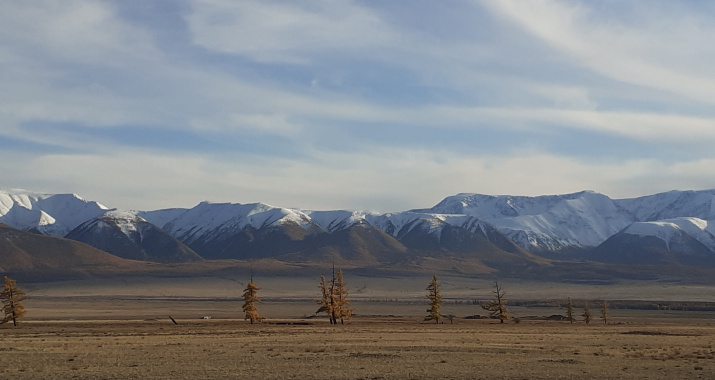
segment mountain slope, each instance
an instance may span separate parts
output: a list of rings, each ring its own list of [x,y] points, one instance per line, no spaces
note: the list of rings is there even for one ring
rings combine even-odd
[[[715,220],[715,190],[704,190],[700,191],[673,191],[629,199],[616,200],[615,203],[632,214],[635,220],[640,221],[653,221],[683,217],[693,217],[705,220]]]
[[[713,224],[698,218],[676,218],[653,222],[641,222],[635,223],[611,237],[595,249],[591,258],[598,261],[633,265],[650,264],[668,264],[705,265],[711,266],[715,265],[715,240]]]
[[[521,247],[531,252],[556,251],[571,247],[584,247],[595,246],[636,220],[629,212],[605,195],[585,191],[572,194],[534,197],[512,196],[491,196],[475,194],[461,194],[447,198],[427,211],[432,213],[468,215],[480,219],[494,227]]]
[[[67,239],[45,236],[18,230],[0,223],[0,271],[9,275],[43,279],[44,280],[70,278],[98,273],[116,273],[131,270],[141,265],[141,263],[123,259],[79,242]]]
[[[283,208],[279,208],[260,203],[248,204],[216,203],[203,202],[198,205],[177,215],[174,219],[162,226],[169,233],[189,245],[198,241],[205,241],[246,230],[259,230],[271,227],[279,227],[284,224],[290,224],[302,228],[308,234],[323,231],[314,224],[310,218],[301,211]],[[147,220],[151,222],[156,215],[150,213],[146,213]],[[295,233],[301,234],[297,229]]]
[[[391,264],[403,261],[410,256],[408,248],[391,236],[379,229],[365,224],[356,224],[351,226],[337,230],[332,233],[323,233],[310,236],[301,244],[296,247],[301,254],[293,255],[303,260],[314,260],[327,262],[346,263],[365,265]]]
[[[194,261],[202,261],[201,257],[189,248],[159,228],[131,212],[113,210],[82,224],[67,234],[66,238],[82,242],[104,251],[126,259],[150,261],[164,263]]]

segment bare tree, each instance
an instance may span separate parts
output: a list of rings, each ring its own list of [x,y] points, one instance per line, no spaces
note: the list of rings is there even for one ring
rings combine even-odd
[[[601,318],[603,319],[604,323],[604,324],[608,324],[608,305],[606,301],[604,300],[602,305],[601,312]]]
[[[500,323],[504,323],[504,320],[511,319],[511,317],[508,313],[508,310],[506,306],[507,302],[505,296],[505,294],[496,281],[495,283],[495,290],[491,293],[494,293],[494,299],[490,301],[486,304],[480,306],[485,310],[490,311],[490,316],[500,319]]]
[[[585,302],[584,305],[584,312],[582,315],[584,318],[585,323],[588,324],[591,322],[592,316],[588,303],[589,302]]]
[[[573,313],[573,304],[570,297],[569,296],[567,303],[567,318],[572,324],[575,320]]]
[[[26,312],[24,307],[21,302],[26,299],[25,293],[16,286],[16,281],[4,276],[4,289],[0,294],[0,299],[2,299],[4,317],[0,323],[1,324],[12,321],[14,326],[17,326],[18,320],[19,319],[25,316]]]
[[[436,273],[426,289],[429,291],[427,297],[429,300],[430,309],[427,309],[428,314],[425,318],[426,321],[431,320],[435,320],[435,323],[439,323],[440,319],[443,317],[440,312],[442,299],[440,292],[438,280],[436,275]]]
[[[259,322],[264,318],[259,315],[255,302],[262,303],[257,294],[257,291],[261,289],[253,283],[253,277],[252,275],[250,281],[244,290],[243,296],[244,302],[242,309],[245,313],[245,320],[250,320],[250,323]]]

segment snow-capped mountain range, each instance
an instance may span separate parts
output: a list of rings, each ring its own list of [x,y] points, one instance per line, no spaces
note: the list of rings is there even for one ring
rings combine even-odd
[[[548,255],[592,251],[591,259],[599,260],[597,253],[614,260],[612,252],[630,252],[647,237],[648,247],[677,255],[696,256],[715,263],[715,190],[691,191],[674,191],[630,199],[612,199],[602,194],[586,191],[571,194],[539,196],[497,196],[465,193],[448,197],[431,208],[384,214],[362,211],[313,211],[269,206],[261,203],[245,204],[203,202],[190,209],[181,208],[150,211],[121,211],[69,194],[40,194],[22,190],[0,189],[0,222],[17,229],[80,240],[96,247],[108,239],[106,231],[111,226],[115,239],[119,233],[138,246],[146,239],[144,231],[152,228],[152,239],[170,237],[177,240],[176,249],[183,253],[168,255],[178,261],[205,258],[248,258],[316,252],[336,252],[347,249],[334,241],[339,233],[362,227],[376,232],[369,238],[363,234],[359,243],[352,242],[348,250],[377,250],[403,252],[428,251],[477,253],[486,249],[522,255]],[[151,261],[168,261],[146,253],[146,248],[139,248]],[[111,253],[112,247],[97,247]]]

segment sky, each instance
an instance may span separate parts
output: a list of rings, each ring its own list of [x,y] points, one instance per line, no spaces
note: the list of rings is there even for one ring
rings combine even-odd
[[[386,212],[431,207],[447,196],[463,193],[525,195],[562,194],[591,189],[614,198],[629,198],[672,190],[715,189],[715,3],[702,1],[645,0],[641,1],[473,0],[425,1],[349,1],[121,0],[112,1],[46,0],[31,1],[9,0],[0,5],[0,187],[51,193],[73,193],[115,208],[139,210],[194,206],[202,201],[242,203],[263,202],[276,206],[318,210],[344,209]]]

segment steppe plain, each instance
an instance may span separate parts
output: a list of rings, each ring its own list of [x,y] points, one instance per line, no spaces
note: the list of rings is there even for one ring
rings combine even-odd
[[[424,321],[428,277],[392,278],[346,277],[356,315],[344,325],[331,326],[324,317],[314,317],[317,279],[282,277],[255,278],[264,302],[258,309],[268,319],[254,325],[242,320],[240,295],[245,282],[238,278],[130,278],[25,284],[27,316],[18,327],[0,325],[0,378],[27,379],[113,379],[136,378],[171,379],[519,379],[634,378],[638,379],[715,378],[715,311],[609,309],[610,322],[606,325],[598,317],[598,305],[591,303],[594,320],[589,326],[579,320],[573,323],[542,318],[566,312],[557,302],[571,296],[576,301],[576,315],[583,313],[579,300],[714,301],[715,286],[638,282],[597,285],[520,282],[516,280],[501,280],[509,299],[516,304],[539,300],[554,300],[554,305],[538,307],[512,306],[509,311],[522,322],[501,324],[496,320],[463,318],[485,312],[472,301],[489,299],[491,280],[441,276],[444,313],[456,315],[451,324],[447,318],[442,325]]]

